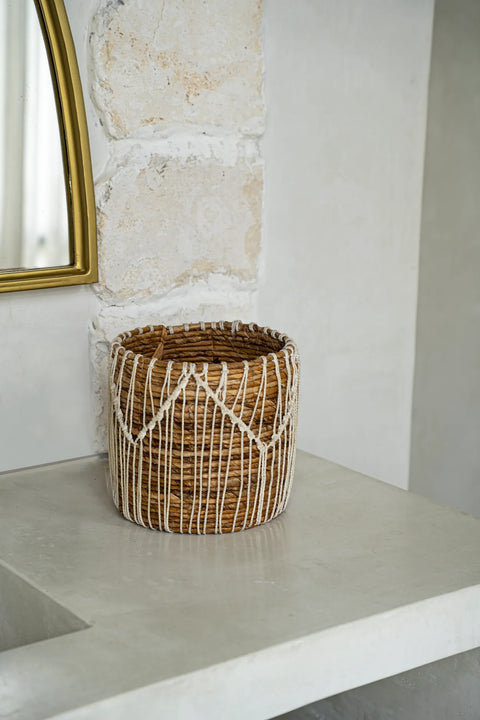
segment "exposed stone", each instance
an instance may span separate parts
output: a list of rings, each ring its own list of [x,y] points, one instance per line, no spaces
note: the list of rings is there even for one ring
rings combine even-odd
[[[184,2],[173,0],[131,0],[124,2],[112,0],[99,8],[93,22],[90,38],[93,73],[93,95],[107,130],[113,138],[148,137],[155,133],[164,133],[195,126],[214,134],[237,133],[260,135],[264,126],[264,108],[262,82],[261,22],[262,16],[261,0],[191,0]]]
[[[109,142],[110,161],[96,187],[98,211],[98,243],[100,280],[96,288],[101,306],[90,330],[90,348],[96,419],[96,451],[106,451],[107,366],[109,342],[121,331],[150,324],[173,324],[203,320],[255,320],[261,228],[262,172],[257,138],[264,130],[263,65],[261,42],[261,0],[100,0],[90,31],[90,92]]]
[[[262,166],[240,158],[232,167],[215,160],[168,158],[155,154],[142,159],[127,157],[99,192],[99,244],[100,294],[104,299],[120,303],[132,298],[138,299],[161,296],[173,288],[209,278],[212,274],[226,275],[236,281],[251,282],[256,280],[260,238],[262,190]]]

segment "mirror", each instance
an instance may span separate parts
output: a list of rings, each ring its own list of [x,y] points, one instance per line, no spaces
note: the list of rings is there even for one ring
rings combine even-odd
[[[0,292],[95,282],[97,273],[95,207],[88,137],[83,98],[73,42],[63,0],[0,0]]]

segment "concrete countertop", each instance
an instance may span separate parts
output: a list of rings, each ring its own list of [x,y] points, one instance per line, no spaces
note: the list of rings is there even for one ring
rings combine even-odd
[[[214,536],[169,535],[134,526],[118,515],[105,489],[105,460],[90,458],[0,475],[0,561],[88,624],[89,628],[0,653],[0,717],[12,720],[126,718],[185,720],[245,720],[266,719],[316,700],[480,645],[480,521],[304,453],[299,453],[292,496],[287,512],[269,524],[234,535]]]

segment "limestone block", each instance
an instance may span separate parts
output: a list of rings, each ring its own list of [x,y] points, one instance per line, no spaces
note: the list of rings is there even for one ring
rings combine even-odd
[[[93,69],[93,96],[108,132],[116,138],[149,136],[197,126],[212,133],[242,133],[248,135],[260,135],[264,127],[264,108],[262,82],[263,65],[261,39],[262,0],[131,0],[127,2],[111,0],[102,4],[93,21],[90,34],[91,62]]]
[[[238,282],[256,282],[261,228],[262,166],[240,158],[234,165],[226,165],[216,159],[169,158],[153,153],[140,159],[130,156],[121,162],[108,181],[98,189],[98,210],[100,294],[105,301],[122,303],[132,298],[138,299],[162,296],[173,288],[199,281],[219,274]]]

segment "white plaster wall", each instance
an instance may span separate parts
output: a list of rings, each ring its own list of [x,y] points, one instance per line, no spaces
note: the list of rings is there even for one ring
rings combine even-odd
[[[359,2],[320,0],[266,0],[264,5],[267,125],[263,146],[265,161],[264,236],[266,243],[259,301],[259,320],[291,334],[299,344],[302,361],[302,388],[298,445],[304,449],[398,486],[407,487],[422,179],[433,0],[363,0]]]
[[[96,299],[90,288],[84,287],[65,288],[0,294],[0,325],[3,340],[0,344],[0,471],[57,461],[92,454],[94,450],[94,408],[91,387],[91,375],[88,360],[88,331],[90,319],[96,310]]]
[[[429,99],[420,262],[416,365],[412,419],[411,490],[480,517],[480,332],[480,249],[479,236],[480,214],[479,194],[480,182],[480,3],[476,0],[436,0]]]

